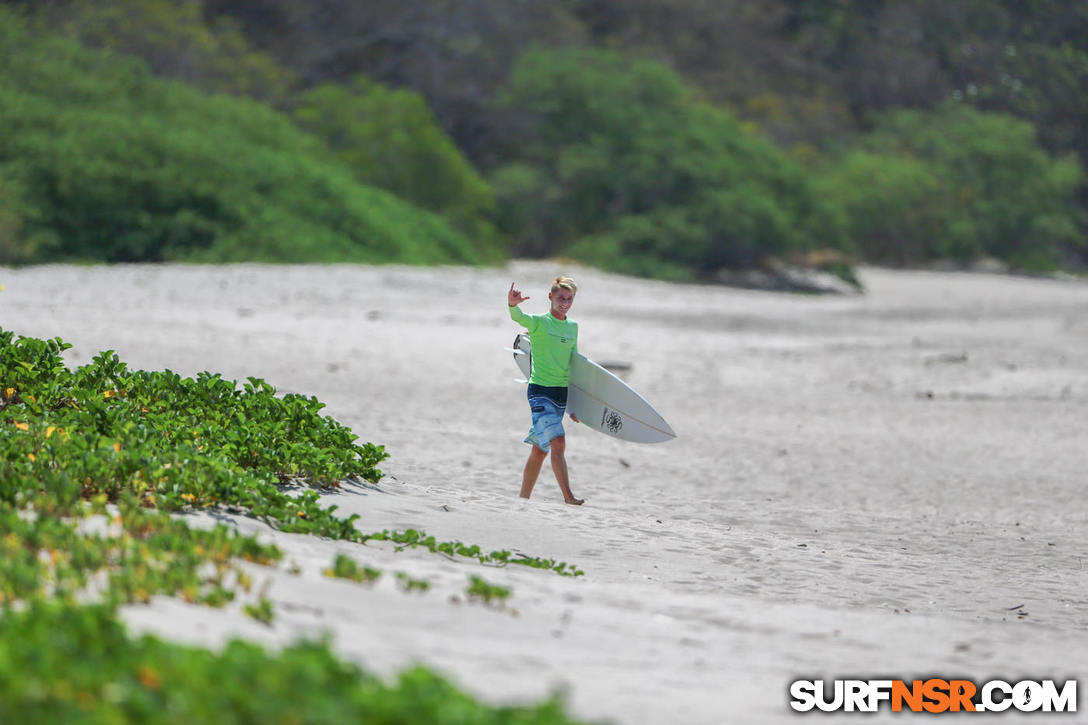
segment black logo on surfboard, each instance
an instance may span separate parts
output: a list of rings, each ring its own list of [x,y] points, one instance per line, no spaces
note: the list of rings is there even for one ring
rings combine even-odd
[[[602,414],[602,420],[601,425],[609,430],[613,434],[619,433],[623,426],[623,421],[621,415],[616,411],[605,408]]]

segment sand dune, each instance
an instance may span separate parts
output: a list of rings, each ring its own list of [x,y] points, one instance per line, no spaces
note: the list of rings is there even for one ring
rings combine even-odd
[[[43,267],[0,271],[0,325],[25,335],[66,338],[74,365],[109,347],[134,367],[263,377],[280,390],[318,395],[336,418],[392,453],[377,487],[350,486],[328,498],[366,530],[422,528],[438,537],[573,562],[587,573],[576,580],[520,567],[492,568],[375,543],[362,546],[276,533],[248,520],[234,522],[283,546],[287,564],[253,572],[275,603],[277,618],[270,628],[244,617],[238,604],[219,612],[166,599],[123,610],[132,627],[213,646],[236,634],[276,644],[329,631],[338,652],[383,675],[422,661],[493,703],[534,700],[561,688],[578,716],[624,723],[788,722],[788,683],[799,677],[1073,678],[1088,669],[1088,283],[982,275],[862,270],[866,296],[812,297],[643,281],[539,262],[515,262],[505,269],[227,266]],[[572,315],[581,325],[580,349],[592,358],[632,364],[624,376],[673,424],[679,439],[658,446],[636,446],[568,425],[572,488],[588,504],[565,507],[547,467],[531,502],[517,499],[528,414],[508,347],[517,330],[503,308],[511,280],[529,295],[528,311],[545,311],[547,283],[559,271],[570,271],[581,285]],[[387,576],[371,588],[321,575],[339,551],[373,566],[431,581],[430,592],[407,595]],[[504,610],[466,603],[463,594],[470,573],[514,589]]]

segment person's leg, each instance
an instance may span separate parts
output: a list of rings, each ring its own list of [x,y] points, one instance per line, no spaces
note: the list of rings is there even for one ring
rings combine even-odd
[[[544,461],[548,454],[537,446],[532,444],[530,451],[523,473],[523,479],[520,496],[527,499],[530,498],[531,493],[535,484]]]
[[[560,436],[551,440],[550,444],[551,462],[556,479],[564,498],[565,503],[576,505],[581,505],[585,500],[575,498],[570,488],[568,468],[565,459],[565,436]]]

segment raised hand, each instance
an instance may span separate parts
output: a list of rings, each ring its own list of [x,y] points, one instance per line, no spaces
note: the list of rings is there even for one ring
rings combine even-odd
[[[514,283],[512,283],[508,296],[508,305],[512,307],[518,305],[522,302],[530,299],[530,297],[521,295],[522,293],[514,288]]]

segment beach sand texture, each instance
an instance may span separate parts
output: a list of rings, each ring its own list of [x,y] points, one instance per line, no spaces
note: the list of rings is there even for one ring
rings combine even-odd
[[[1088,283],[983,275],[863,269],[864,297],[813,297],[639,280],[546,262],[515,262],[502,269],[323,266],[50,266],[3,271],[0,325],[23,335],[67,339],[72,365],[112,348],[132,367],[262,377],[282,392],[310,393],[327,403],[327,413],[391,453],[378,486],[349,486],[326,498],[366,531],[419,527],[439,538],[572,562],[586,572],[575,579],[520,567],[494,568],[372,542],[365,546],[278,533],[251,520],[217,517],[275,542],[287,552],[282,566],[251,570],[277,611],[270,628],[243,615],[240,602],[218,611],[164,598],[122,610],[132,629],[213,647],[236,635],[275,645],[330,631],[337,652],[384,676],[419,661],[492,703],[530,702],[562,689],[574,715],[619,723],[793,722],[787,687],[793,679],[961,677],[980,681],[1084,677],[1088,665]],[[659,446],[633,446],[567,422],[572,491],[588,501],[583,508],[564,506],[547,463],[530,502],[517,498],[529,414],[508,347],[519,329],[507,316],[505,296],[511,281],[531,297],[525,311],[544,312],[551,277],[570,272],[581,286],[571,317],[580,323],[580,350],[595,360],[631,363],[623,376],[669,420],[679,437]],[[431,581],[427,593],[404,593],[390,574],[371,587],[322,575],[338,551],[376,568]],[[505,610],[464,601],[471,573],[514,590]]]

